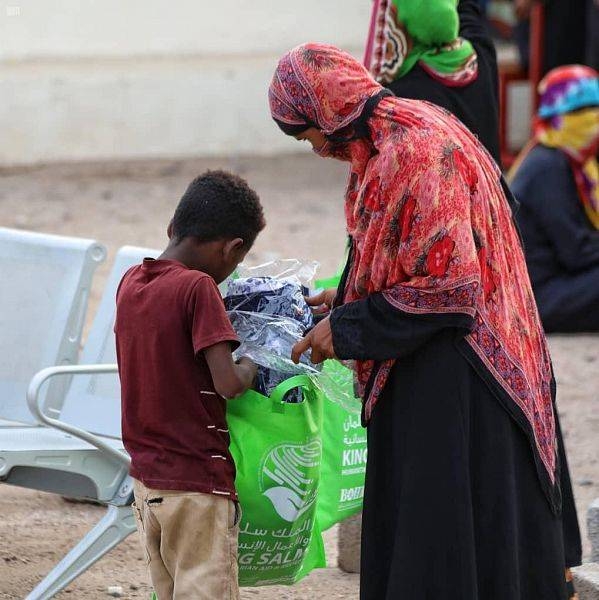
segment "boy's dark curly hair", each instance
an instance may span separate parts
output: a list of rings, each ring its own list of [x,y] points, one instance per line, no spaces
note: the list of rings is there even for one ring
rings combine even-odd
[[[258,234],[265,226],[263,211],[258,195],[250,188],[245,180],[231,173],[220,170],[213,170],[203,173],[191,182],[176,208],[172,223],[173,234],[178,240],[191,236],[203,241],[210,241],[239,238],[243,239],[246,247],[252,246]]]

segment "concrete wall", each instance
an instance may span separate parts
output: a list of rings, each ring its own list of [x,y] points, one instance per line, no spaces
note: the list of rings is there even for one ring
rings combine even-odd
[[[279,133],[269,118],[266,96],[267,86],[279,56],[287,49],[304,41],[326,41],[340,46],[361,57],[371,6],[370,0],[233,0],[229,2],[199,0],[0,0],[0,164],[144,157],[255,153],[268,154],[277,151],[296,151],[298,147]]]

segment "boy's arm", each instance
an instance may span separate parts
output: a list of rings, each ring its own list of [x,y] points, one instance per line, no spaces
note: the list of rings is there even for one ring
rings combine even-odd
[[[222,298],[214,280],[207,276],[200,276],[191,290],[188,307],[193,347],[196,356],[203,353],[208,365],[216,392],[223,397],[228,398],[237,397],[251,387],[255,377],[257,368],[252,361],[247,358],[241,359],[237,365],[233,359],[232,350],[240,345],[236,334],[226,313]]]
[[[256,376],[257,368],[255,364],[248,358],[244,357],[240,359],[238,363],[234,362],[231,350],[231,346],[229,342],[220,342],[203,350],[211,374],[216,392],[220,395],[226,398],[234,398],[239,396],[251,387]]]

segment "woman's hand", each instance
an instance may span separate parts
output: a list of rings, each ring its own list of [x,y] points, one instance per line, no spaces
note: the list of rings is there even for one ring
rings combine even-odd
[[[333,343],[332,331],[329,316],[316,325],[303,339],[294,345],[292,352],[292,359],[295,364],[299,363],[302,354],[311,349],[310,359],[312,363],[319,364],[327,359],[336,358]]]
[[[313,314],[318,315],[329,313],[332,308],[337,294],[337,288],[329,288],[312,297],[307,297],[306,300],[309,306],[313,307],[312,310]]]

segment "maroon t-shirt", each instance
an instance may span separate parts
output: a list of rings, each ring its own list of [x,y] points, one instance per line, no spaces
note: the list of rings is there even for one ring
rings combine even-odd
[[[207,274],[189,269],[178,261],[145,259],[142,265],[135,266],[125,274],[117,292],[117,311],[115,327],[117,354],[121,384],[122,418],[122,434],[125,447],[131,457],[131,475],[151,488],[195,491],[236,497],[234,484],[235,466],[228,449],[230,440],[226,420],[226,400],[216,393],[203,350],[219,342],[228,341],[237,346],[237,338],[225,311],[224,305],[216,284]]]

